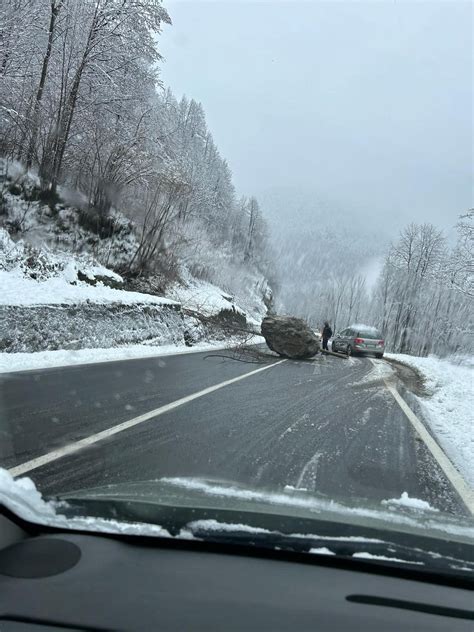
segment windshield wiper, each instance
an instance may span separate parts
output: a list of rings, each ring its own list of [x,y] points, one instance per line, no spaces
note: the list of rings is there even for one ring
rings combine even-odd
[[[238,545],[252,546],[258,548],[275,549],[300,553],[309,553],[342,557],[381,563],[405,564],[431,568],[436,567],[436,571],[456,572],[474,574],[474,562],[445,555],[417,547],[413,547],[386,540],[360,536],[320,536],[312,534],[289,534],[237,524],[220,523],[213,520],[199,520],[186,525],[194,537],[210,542]]]

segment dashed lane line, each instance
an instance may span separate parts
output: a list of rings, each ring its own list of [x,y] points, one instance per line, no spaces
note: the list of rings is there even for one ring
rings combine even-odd
[[[95,444],[103,440],[164,414],[188,403],[245,379],[274,367],[286,361],[287,360],[280,360],[269,365],[259,368],[236,377],[206,388],[143,414],[95,434],[47,453],[41,456],[18,465],[8,470],[11,475],[15,477],[19,476],[55,461],[75,453],[84,448]]]

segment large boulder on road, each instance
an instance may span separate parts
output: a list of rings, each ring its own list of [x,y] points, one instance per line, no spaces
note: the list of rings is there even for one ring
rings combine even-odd
[[[273,351],[284,357],[291,358],[309,358],[317,354],[320,348],[319,340],[307,324],[302,319],[286,316],[268,315],[262,320],[261,332],[269,348]]]

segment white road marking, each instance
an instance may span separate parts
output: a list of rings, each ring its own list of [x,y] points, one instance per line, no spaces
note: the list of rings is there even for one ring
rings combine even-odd
[[[386,387],[400,407],[419,435],[458,494],[471,514],[474,515],[474,491],[467,483],[438,444],[426,429],[424,425],[411,409],[393,385],[388,382],[386,378],[382,378]],[[375,365],[375,363],[371,358],[371,362]]]
[[[236,377],[206,388],[136,417],[105,430],[75,442],[14,467],[8,470],[11,475],[15,477],[21,475],[69,455],[119,433],[164,414],[181,406],[230,385],[276,366],[287,360],[280,360],[270,365],[259,368]]]

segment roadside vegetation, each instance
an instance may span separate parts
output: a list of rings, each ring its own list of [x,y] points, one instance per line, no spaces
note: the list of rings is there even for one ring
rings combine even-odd
[[[158,285],[161,290],[187,276],[214,283],[227,292],[246,294],[249,277],[264,289],[271,267],[266,224],[256,198],[236,195],[229,166],[220,153],[207,126],[203,107],[191,98],[177,98],[161,84],[159,73],[161,61],[159,47],[161,27],[171,20],[159,0],[120,2],[113,0],[85,0],[81,2],[21,0],[6,0],[1,7],[2,36],[0,40],[0,153],[5,159],[2,222],[12,234],[23,237],[34,202],[48,206],[52,220],[67,206],[74,209],[74,224],[85,231],[86,238],[71,246],[81,249],[87,241],[122,240],[124,256],[107,261],[107,252],[97,244],[98,260],[130,280],[140,279],[141,286]],[[7,218],[6,192],[22,200],[22,212]],[[8,180],[6,171],[13,165],[17,176]],[[23,177],[28,173],[38,178],[34,186]]]

